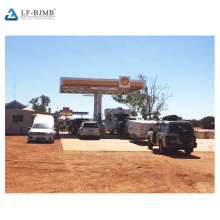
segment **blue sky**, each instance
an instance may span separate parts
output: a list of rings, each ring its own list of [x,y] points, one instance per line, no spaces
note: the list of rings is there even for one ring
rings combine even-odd
[[[176,114],[186,119],[200,119],[206,116],[215,116],[214,69],[214,36],[6,36],[5,41],[6,56],[5,91],[5,102],[7,103],[14,100],[14,75],[15,77],[15,99],[24,104],[28,104],[29,100],[38,96],[45,95],[51,97],[51,105],[52,111],[60,110],[64,107],[69,107],[74,111],[89,111],[89,117],[93,117],[93,98],[80,95],[64,94],[59,94],[60,77],[75,77],[116,79],[124,75],[129,76],[133,79],[137,79],[136,75],[140,73],[145,75],[149,78],[157,76],[157,83],[162,86],[168,85],[169,91],[173,95],[167,100],[168,110],[161,112],[162,117],[169,114]],[[109,96],[103,96],[102,110],[111,107],[127,107],[116,102]]]

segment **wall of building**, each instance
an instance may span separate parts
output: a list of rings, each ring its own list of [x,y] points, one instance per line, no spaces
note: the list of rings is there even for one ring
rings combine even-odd
[[[33,111],[28,111],[20,109],[6,109],[5,112],[5,134],[17,134],[21,135],[24,134],[28,134],[29,128],[30,127],[31,127],[33,122],[33,118],[32,115]],[[23,115],[23,122],[14,123],[13,120],[13,115]]]

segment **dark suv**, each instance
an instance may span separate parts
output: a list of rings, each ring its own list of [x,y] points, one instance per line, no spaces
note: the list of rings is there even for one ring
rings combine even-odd
[[[88,118],[76,118],[72,120],[72,132],[73,134],[77,134],[79,128],[82,123],[82,122],[86,121],[90,121],[89,120]]]

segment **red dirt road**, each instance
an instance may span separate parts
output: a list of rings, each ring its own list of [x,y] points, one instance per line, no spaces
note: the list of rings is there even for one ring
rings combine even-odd
[[[157,149],[149,152],[101,152],[63,151],[60,140],[55,140],[55,144],[41,143],[26,143],[28,136],[5,136],[5,192],[8,193],[215,193],[214,176],[215,154],[212,152],[193,152],[191,156],[186,156],[182,151],[175,154],[159,155]]]

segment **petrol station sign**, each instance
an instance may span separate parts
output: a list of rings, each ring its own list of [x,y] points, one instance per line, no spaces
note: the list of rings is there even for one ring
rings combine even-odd
[[[72,116],[73,114],[72,110],[69,110],[69,107],[63,107],[63,110],[60,110],[60,116]]]
[[[130,77],[128,76],[120,76],[119,79],[119,88],[130,88]]]

